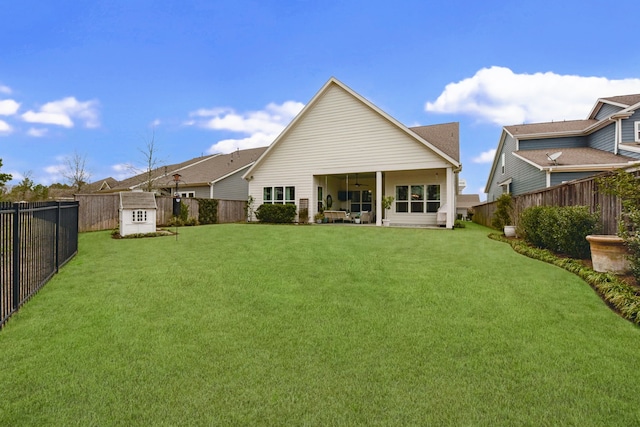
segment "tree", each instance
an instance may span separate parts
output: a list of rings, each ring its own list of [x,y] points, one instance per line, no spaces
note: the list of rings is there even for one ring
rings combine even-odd
[[[24,173],[24,177],[17,185],[12,188],[10,195],[11,199],[15,201],[27,201],[31,197],[31,193],[35,183],[30,177],[33,172],[29,171]]]
[[[66,168],[62,173],[65,179],[79,192],[81,191],[83,186],[87,184],[91,176],[86,167],[86,156],[78,154],[75,150],[73,155],[65,158],[65,164]]]
[[[157,157],[158,150],[155,144],[155,129],[153,129],[150,138],[146,140],[144,148],[140,148],[138,149],[143,155],[145,167],[144,173],[145,179],[143,187],[143,191],[151,192],[153,191],[154,171],[160,166],[160,162]]]
[[[0,174],[0,200],[2,200],[3,196],[6,192],[5,183],[9,181],[13,178],[11,174],[1,173]],[[0,157],[0,169],[2,166],[2,160]]]

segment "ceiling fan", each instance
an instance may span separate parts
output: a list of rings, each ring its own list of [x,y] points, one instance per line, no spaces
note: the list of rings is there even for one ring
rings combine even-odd
[[[368,186],[368,184],[363,184],[358,182],[358,175],[356,172],[355,176],[356,174],[356,181],[354,185],[357,187],[364,186]]]

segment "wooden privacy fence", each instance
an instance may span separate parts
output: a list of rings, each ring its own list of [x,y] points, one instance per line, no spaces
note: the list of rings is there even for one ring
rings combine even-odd
[[[81,194],[75,196],[75,200],[79,202],[79,232],[118,229],[119,213],[119,193],[111,194]],[[246,220],[245,211],[246,202],[233,200],[218,200],[218,223],[232,223]],[[166,225],[170,222],[173,212],[173,197],[156,197],[157,208],[156,222],[158,226]],[[189,208],[189,218],[199,219],[199,206],[198,199],[192,198],[181,198],[181,202]]]
[[[601,233],[606,234],[617,234],[617,225],[621,212],[621,204],[617,197],[599,193],[596,178],[610,173],[606,172],[595,176],[569,182],[537,191],[514,196],[513,211],[512,217],[516,226],[521,212],[530,206],[588,206],[592,212],[598,212],[600,216]],[[474,207],[473,221],[480,224],[490,227],[497,201],[485,203]],[[637,176],[639,172],[634,172]]]

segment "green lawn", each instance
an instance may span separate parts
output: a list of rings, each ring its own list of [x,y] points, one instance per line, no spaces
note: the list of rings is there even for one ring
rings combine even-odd
[[[0,331],[0,425],[460,425],[608,425],[640,425],[638,350],[640,346],[640,329],[611,312],[585,282],[562,269],[516,254],[509,245],[486,238],[490,230],[476,225],[454,230],[399,229],[358,226],[273,226],[236,224],[183,228],[176,237],[113,240],[107,231],[80,235],[80,253]]]

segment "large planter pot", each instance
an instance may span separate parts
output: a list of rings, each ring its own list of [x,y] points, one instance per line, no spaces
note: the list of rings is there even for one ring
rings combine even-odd
[[[516,237],[516,227],[511,225],[507,225],[505,226],[504,227],[504,235],[507,237]]]
[[[600,272],[610,272],[616,274],[627,274],[630,270],[627,247],[624,244],[624,240],[618,236],[612,235],[588,235],[586,238],[590,244],[592,258],[593,270]]]
[[[388,219],[383,219],[382,222],[383,222],[383,226],[387,226],[386,227],[390,226],[390,220]]]

